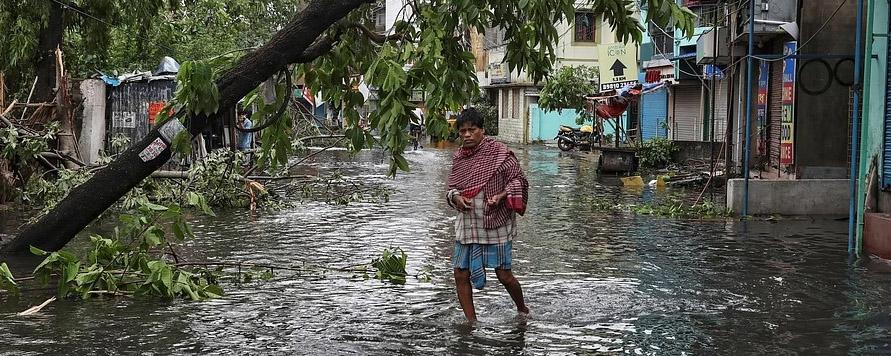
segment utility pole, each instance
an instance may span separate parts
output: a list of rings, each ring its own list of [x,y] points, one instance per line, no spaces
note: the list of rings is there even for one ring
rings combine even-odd
[[[749,23],[748,43],[747,56],[746,106],[745,136],[744,157],[744,164],[743,168],[744,176],[744,185],[742,215],[744,217],[748,215],[749,192],[749,171],[751,130],[752,98],[753,68],[754,36],[755,10],[755,0],[749,0],[749,7],[750,12]]]

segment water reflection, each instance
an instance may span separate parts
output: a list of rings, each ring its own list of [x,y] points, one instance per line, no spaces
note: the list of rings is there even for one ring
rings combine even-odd
[[[474,295],[481,322],[473,327],[464,324],[453,290],[450,262],[454,217],[441,197],[450,161],[449,151],[432,149],[406,153],[413,170],[392,180],[385,179],[387,164],[384,153],[367,151],[354,157],[340,150],[313,158],[307,170],[323,172],[339,171],[353,179],[389,185],[395,190],[387,204],[354,204],[346,207],[312,203],[254,218],[243,212],[221,213],[218,218],[194,222],[199,237],[184,246],[189,259],[216,261],[247,260],[260,263],[341,267],[368,262],[387,247],[401,246],[407,253],[410,274],[430,267],[434,277],[429,283],[411,277],[405,286],[392,285],[333,270],[297,276],[283,273],[271,282],[231,286],[226,298],[204,302],[121,300],[61,301],[48,306],[40,316],[24,318],[13,314],[52,295],[52,290],[25,293],[27,299],[3,296],[0,312],[0,354],[111,353],[180,354],[198,353],[351,355],[356,354],[592,354],[601,353],[666,354],[889,353],[889,281],[891,266],[869,262],[851,265],[846,262],[846,223],[832,220],[786,220],[775,222],[684,221],[599,212],[581,197],[597,196],[626,202],[660,196],[654,190],[630,191],[617,188],[614,180],[597,177],[592,161],[583,155],[539,147],[517,147],[517,156],[528,172],[531,188],[529,213],[519,221],[520,235],[515,243],[515,272],[523,285],[532,313],[530,320],[518,320],[508,294],[496,282]]]

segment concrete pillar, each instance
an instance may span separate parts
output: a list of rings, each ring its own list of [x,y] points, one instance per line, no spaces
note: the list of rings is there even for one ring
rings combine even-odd
[[[105,142],[106,116],[106,85],[102,80],[94,79],[86,79],[80,83],[80,88],[84,98],[83,109],[83,120],[81,132],[78,143],[80,148],[80,158],[83,162],[90,163],[95,163],[99,158],[100,151],[104,149]]]

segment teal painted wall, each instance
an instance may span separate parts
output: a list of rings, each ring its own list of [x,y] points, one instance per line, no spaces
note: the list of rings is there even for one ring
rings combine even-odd
[[[889,0],[871,0],[867,6],[868,24],[865,53],[864,88],[864,107],[861,132],[862,136],[860,154],[858,197],[858,205],[857,250],[860,252],[863,223],[863,214],[869,170],[874,160],[877,164],[876,168],[880,175],[881,171],[886,92],[885,88],[887,79],[887,61]]]
[[[560,125],[565,125],[573,127],[580,127],[576,122],[577,112],[571,109],[563,110],[562,113],[555,111],[548,112],[539,108],[537,104],[530,104],[529,108],[530,118],[530,134],[529,136],[531,141],[552,141],[557,134]],[[611,134],[616,131],[606,123],[605,126],[605,134]]]

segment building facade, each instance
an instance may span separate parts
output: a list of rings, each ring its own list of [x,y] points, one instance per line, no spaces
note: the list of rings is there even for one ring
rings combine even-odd
[[[849,156],[854,43],[851,31],[855,26],[856,7],[830,0],[797,1],[755,0],[751,3],[730,4],[724,12],[729,36],[726,45],[720,45],[728,54],[726,59],[718,58],[716,63],[730,63],[723,68],[731,80],[728,134],[728,166],[740,179],[728,183],[728,206],[738,212],[750,214],[828,215],[843,215],[848,213]],[[754,24],[751,83],[748,70],[749,24]],[[821,194],[801,194],[805,191],[817,191]],[[756,16],[751,17],[752,5]]]
[[[856,214],[856,251],[864,251],[887,259],[891,257],[891,220],[888,215],[891,210],[891,118],[891,103],[889,89],[891,89],[891,74],[888,70],[888,58],[891,48],[888,44],[888,32],[891,27],[889,20],[890,5],[888,0],[869,0],[866,7],[867,21],[864,55],[864,86],[862,124],[860,134],[859,160]]]
[[[499,128],[499,138],[507,142],[524,143],[552,140],[557,132],[549,132],[542,128],[561,124],[577,126],[575,119],[577,115],[571,110],[560,112],[542,112],[537,107],[538,94],[542,86],[541,83],[533,83],[524,72],[510,71],[504,61],[504,34],[498,29],[489,29],[483,36],[472,36],[472,46],[479,49],[476,54],[477,59],[485,58],[486,65],[483,70],[478,69],[478,76],[481,86],[494,101],[498,110]],[[562,34],[556,47],[557,62],[555,69],[565,66],[587,66],[596,68],[598,64],[598,45],[604,43],[612,43],[616,41],[614,33],[609,31],[610,25],[595,15],[593,11],[577,10],[575,20],[558,24],[558,31]],[[607,134],[613,132],[608,128],[604,128]],[[590,80],[596,81],[597,77]]]

